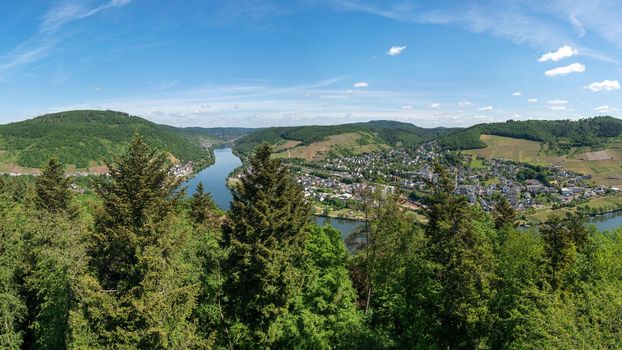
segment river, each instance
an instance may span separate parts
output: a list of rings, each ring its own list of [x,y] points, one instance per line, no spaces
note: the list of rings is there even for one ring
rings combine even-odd
[[[190,196],[195,193],[197,184],[202,181],[206,192],[210,192],[215,202],[221,209],[226,210],[230,207],[232,196],[226,185],[226,181],[229,175],[233,170],[241,165],[240,159],[232,153],[231,148],[214,148],[215,163],[209,167],[202,170],[194,177],[187,181],[182,186],[187,186],[187,194]],[[348,235],[355,229],[363,224],[363,221],[329,218],[314,216],[313,218],[316,223],[321,226],[329,224],[341,232],[344,239]]]
[[[206,191],[211,193],[216,204],[225,211],[229,208],[232,196],[226,185],[226,181],[229,175],[233,170],[241,165],[240,159],[232,153],[231,148],[219,148],[214,149],[215,163],[211,166],[202,170],[194,177],[182,184],[188,187],[187,191],[188,195],[192,195],[195,191],[197,184],[202,182]],[[597,229],[601,231],[614,229],[622,225],[622,211],[586,218],[586,223],[595,225]],[[363,225],[362,221],[339,219],[329,218],[314,216],[314,221],[321,226],[328,224],[342,232],[342,237],[344,238],[357,228]]]

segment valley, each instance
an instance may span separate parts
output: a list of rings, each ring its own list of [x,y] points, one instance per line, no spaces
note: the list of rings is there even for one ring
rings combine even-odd
[[[37,175],[39,171],[37,164],[52,156],[58,157],[70,177],[107,174],[106,163],[122,151],[124,143],[135,133],[144,134],[146,139],[166,152],[173,166],[172,173],[179,177],[190,177],[214,162],[214,146],[230,146],[243,162],[257,145],[266,142],[273,147],[273,157],[284,159],[304,189],[306,198],[313,199],[314,214],[337,218],[362,219],[363,192],[367,190],[398,193],[403,207],[420,221],[427,220],[421,215],[435,178],[432,166],[436,161],[444,164],[455,177],[456,191],[487,211],[491,210],[500,197],[506,197],[519,212],[524,223],[541,221],[552,212],[577,211],[587,215],[616,210],[622,206],[622,196],[617,193],[622,184],[622,149],[620,120],[604,117],[575,121],[534,121],[481,124],[468,128],[443,128],[425,129],[404,122],[377,121],[329,126],[312,126],[263,128],[180,128],[152,123],[144,119],[119,112],[105,111],[69,111],[38,117],[30,120],[0,126],[0,173],[11,175]]]

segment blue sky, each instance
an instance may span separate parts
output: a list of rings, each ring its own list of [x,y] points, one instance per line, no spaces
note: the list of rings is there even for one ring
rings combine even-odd
[[[201,1],[131,0],[61,0],[53,1],[0,1],[0,123],[21,120],[49,112],[88,108],[120,110],[175,126],[262,126],[341,123],[383,119],[401,120],[425,127],[460,126],[511,119],[574,119],[599,115],[620,115],[622,68],[622,3],[615,0],[488,1],[330,0],[205,0]]]

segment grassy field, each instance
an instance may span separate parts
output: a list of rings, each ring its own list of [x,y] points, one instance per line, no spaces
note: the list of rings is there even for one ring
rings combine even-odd
[[[482,159],[479,159],[474,157],[471,161],[469,165],[472,168],[478,169],[479,168],[484,168],[485,166]]]
[[[357,133],[347,133],[330,136],[327,140],[315,142],[308,145],[300,145],[294,141],[290,141],[287,143],[279,146],[280,152],[275,153],[275,157],[284,158],[300,158],[309,161],[316,161],[323,160],[332,153],[336,155],[343,156],[356,155],[360,154],[385,150],[389,148],[389,146],[375,141],[369,134],[359,132]],[[287,146],[295,146],[288,149]]]
[[[622,144],[609,144],[608,148],[591,151],[571,149],[566,155],[556,155],[548,153],[546,145],[534,141],[489,135],[482,135],[480,139],[489,146],[482,149],[463,151],[467,154],[488,158],[505,159],[539,165],[555,165],[579,173],[591,175],[596,183],[607,186],[622,187]]]
[[[507,159],[522,162],[537,164],[541,164],[546,162],[546,147],[538,142],[520,139],[489,135],[481,135],[480,139],[489,146],[485,148],[465,151],[465,153],[486,158]]]

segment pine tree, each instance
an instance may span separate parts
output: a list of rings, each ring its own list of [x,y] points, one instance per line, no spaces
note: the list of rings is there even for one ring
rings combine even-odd
[[[580,215],[571,212],[567,212],[565,220],[567,227],[569,231],[570,238],[578,251],[582,250],[588,242],[589,238],[589,231],[585,224],[584,225],[583,219]]]
[[[191,273],[193,269],[184,259],[189,232],[180,222],[174,210],[179,194],[176,190],[180,182],[169,174],[166,156],[150,149],[139,136],[134,136],[125,155],[108,164],[111,179],[100,181],[97,191],[103,202],[103,206],[95,215],[95,229],[89,243],[89,253],[95,274],[94,278],[85,275],[82,304],[86,314],[75,316],[77,320],[83,319],[84,329],[93,334],[95,342],[106,347],[171,348],[188,348],[197,345],[193,324],[190,319],[196,299],[198,278]],[[76,343],[88,341],[88,337],[77,335]],[[94,344],[80,344],[88,347]]]
[[[515,223],[516,219],[516,212],[509,202],[506,197],[502,197],[496,204],[493,211],[493,216],[495,223],[495,228],[499,229],[503,227],[508,226],[513,227]]]
[[[492,238],[493,234],[492,223],[488,223],[484,214],[476,208],[469,206],[465,197],[454,194],[454,181],[443,167],[436,163],[435,168],[438,175],[438,179],[434,194],[433,202],[428,211],[429,221],[426,227],[427,246],[425,258],[429,265],[429,280],[425,291],[430,294],[423,313],[429,317],[430,332],[438,345],[444,348],[478,348],[486,341],[486,321],[489,316],[487,306],[492,293],[492,284],[495,279],[495,261],[493,253]]]
[[[356,293],[352,285],[346,265],[348,255],[341,237],[341,232],[329,226],[322,228],[311,224],[308,229],[304,247],[305,256],[303,269],[304,273],[304,285],[296,312],[289,315],[291,328],[286,340],[278,343],[278,348],[321,349],[347,349],[360,347],[364,340],[359,338],[363,330],[362,313],[355,307]]]
[[[567,213],[565,218],[555,215],[548,218],[539,228],[544,244],[544,249],[545,255],[548,261],[549,275],[549,282],[553,290],[557,289],[561,287],[565,275],[571,267],[576,257],[576,253],[582,251],[589,239],[589,230],[586,228],[579,215],[572,213]]]
[[[82,274],[85,268],[83,240],[85,229],[80,223],[59,215],[50,215],[44,216],[36,215],[25,222],[21,232],[26,242],[24,258],[28,262],[24,284],[26,288],[30,320],[28,341],[32,343],[26,346],[41,349],[66,349],[71,325],[69,315],[72,307],[74,291],[78,288],[76,276]]]
[[[71,193],[69,187],[70,179],[65,177],[63,166],[56,158],[50,158],[42,169],[41,174],[36,181],[35,188],[36,194],[35,203],[37,208],[53,213],[56,213],[68,209],[71,197]]]
[[[262,143],[249,160],[249,165],[232,191],[234,199],[223,229],[223,247],[228,250],[228,256],[224,264],[223,274],[228,278],[225,282],[224,289],[228,297],[227,311],[229,319],[238,321],[233,327],[243,346],[258,348],[270,347],[277,343],[285,332],[278,323],[282,316],[288,314],[294,306],[293,300],[301,292],[304,230],[308,220],[310,209],[301,189],[280,160],[271,158],[271,146]]]
[[[192,196],[190,203],[191,211],[191,216],[196,223],[205,223],[208,219],[210,217],[210,213],[216,208],[216,206],[210,194],[211,193],[204,192],[204,187],[202,182],[199,182],[196,188],[196,192]]]
[[[10,216],[11,200],[8,194],[0,193],[0,312],[0,348],[14,350],[21,349],[24,341],[24,330],[23,324],[28,312],[24,298],[20,293],[20,285],[16,282],[20,273],[23,248],[22,247],[24,241],[20,235],[20,233],[13,225],[14,221]]]
[[[389,334],[394,347],[408,348],[417,347],[412,343],[413,335],[422,333],[414,319],[418,317],[412,314],[408,304],[415,298],[410,298],[410,293],[414,294],[420,288],[418,281],[410,284],[408,280],[410,272],[414,272],[411,260],[417,259],[422,249],[417,229],[412,219],[404,209],[400,207],[398,195],[388,195],[378,199],[380,205],[375,210],[371,224],[373,235],[373,240],[366,243],[364,250],[371,250],[373,254],[358,254],[364,259],[373,257],[374,262],[364,264],[373,268],[371,275],[373,288],[369,305],[370,310],[369,321],[370,326],[378,337]]]

